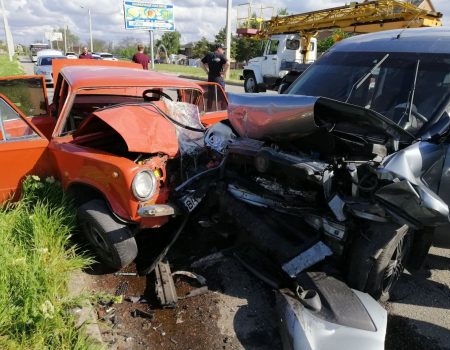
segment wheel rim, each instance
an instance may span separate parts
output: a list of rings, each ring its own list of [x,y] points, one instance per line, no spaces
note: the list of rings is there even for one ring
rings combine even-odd
[[[402,275],[409,250],[409,240],[407,234],[400,239],[394,252],[386,268],[383,281],[383,293],[389,293],[392,289],[395,284],[399,279]]]
[[[248,78],[246,83],[247,91],[249,92],[253,92],[255,91],[256,83],[254,78],[253,77],[249,77],[251,78]]]

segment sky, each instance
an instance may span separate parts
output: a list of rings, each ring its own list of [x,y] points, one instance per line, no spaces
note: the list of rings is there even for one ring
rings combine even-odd
[[[128,37],[133,37],[140,41],[145,43],[149,41],[149,33],[124,30],[123,0],[72,0],[68,1],[60,0],[5,0],[5,7],[15,44],[28,44],[32,42],[43,41],[44,33],[68,25],[70,30],[80,37],[83,43],[87,43],[89,37],[88,14],[87,8],[91,8],[92,18],[93,36],[96,38],[117,43]],[[204,36],[210,39],[226,24],[226,0],[175,0],[171,1],[159,0],[154,3],[173,3],[175,10],[176,29],[182,33],[182,43],[195,41]],[[287,8],[290,13],[297,13],[344,5],[346,0],[287,0],[275,1],[265,1],[278,8]],[[432,0],[436,10],[444,14],[443,25],[450,25],[450,0]],[[235,23],[237,10],[236,5],[249,2],[249,0],[233,0],[233,23]],[[5,40],[3,25],[1,23],[0,40]],[[259,4],[259,0],[254,0],[253,4]]]

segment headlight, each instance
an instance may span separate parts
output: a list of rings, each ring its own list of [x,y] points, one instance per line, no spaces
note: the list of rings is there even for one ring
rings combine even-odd
[[[145,201],[149,199],[154,195],[156,188],[156,178],[154,174],[149,171],[142,171],[137,173],[133,180],[132,185],[132,189],[133,193],[137,199],[141,201]]]

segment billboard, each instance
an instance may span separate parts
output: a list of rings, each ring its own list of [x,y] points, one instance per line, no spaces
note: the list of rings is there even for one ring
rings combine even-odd
[[[63,36],[62,33],[58,32],[46,32],[45,35],[46,40],[53,41],[61,41],[63,40]]]
[[[124,0],[124,9],[125,29],[149,30],[166,31],[174,31],[175,29],[173,6],[172,4],[158,4],[148,1],[130,1]]]

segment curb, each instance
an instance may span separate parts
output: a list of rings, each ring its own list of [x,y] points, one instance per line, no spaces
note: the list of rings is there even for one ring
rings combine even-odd
[[[88,301],[83,301],[82,305],[69,310],[75,318],[76,326],[79,327],[85,327],[84,331],[85,335],[99,345],[106,345],[103,341],[98,321],[97,314],[92,304]],[[89,276],[79,270],[73,273],[69,280],[68,287],[70,296],[75,297],[81,295],[82,293],[90,290],[90,283]]]

